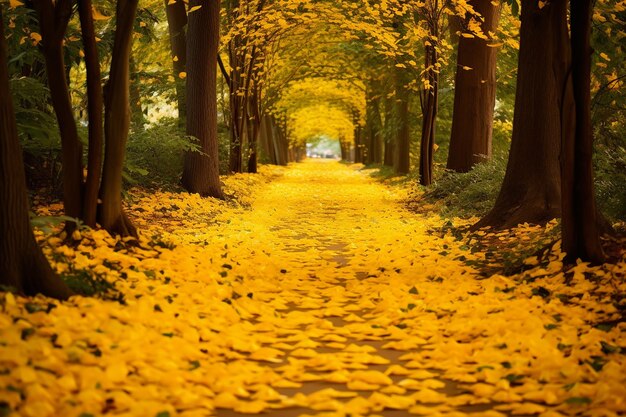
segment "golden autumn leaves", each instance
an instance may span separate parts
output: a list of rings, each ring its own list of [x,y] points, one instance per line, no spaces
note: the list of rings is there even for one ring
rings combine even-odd
[[[265,171],[260,177],[241,175],[226,179],[226,191],[241,196],[240,203],[225,203],[184,194],[135,195],[132,211],[145,232],[138,247],[131,247],[101,231],[82,231],[81,240],[72,248],[51,237],[45,248],[56,269],[63,273],[85,272],[103,277],[123,295],[124,303],[76,296],[66,303],[54,304],[45,298],[25,299],[6,293],[0,294],[0,405],[20,416],[218,416],[225,409],[250,414],[295,408],[301,416],[376,416],[395,409],[411,415],[473,416],[534,415],[549,417],[572,415],[617,415],[626,411],[624,324],[619,322],[619,304],[610,295],[624,290],[624,262],[595,268],[581,263],[565,277],[560,269],[562,255],[556,245],[547,258],[526,260],[528,270],[519,275],[482,277],[468,261],[485,261],[485,251],[471,252],[466,235],[460,239],[442,228],[445,219],[410,214],[398,207],[405,192],[375,184],[361,173],[336,163],[310,162],[285,169],[283,176],[266,186],[261,180],[277,173]],[[521,228],[515,233],[527,237],[531,228]]]

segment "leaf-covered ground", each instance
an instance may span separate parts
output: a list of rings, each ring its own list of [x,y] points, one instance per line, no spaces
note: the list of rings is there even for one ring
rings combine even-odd
[[[225,190],[245,197],[226,203],[183,194],[160,193],[135,196],[131,211],[143,233],[139,247],[128,245],[100,231],[83,231],[72,246],[53,236],[39,236],[55,268],[67,278],[89,283],[102,294],[99,298],[77,296],[62,304],[43,298],[28,299],[0,292],[0,415],[31,416],[234,416],[259,413],[272,416],[458,416],[495,417],[504,415],[583,416],[617,416],[626,414],[625,262],[597,267],[580,264],[564,275],[557,243],[538,258],[527,258],[520,274],[506,277],[485,268],[491,258],[503,260],[498,244],[510,252],[512,235],[519,246],[531,245],[542,229],[526,227],[489,237],[488,244],[475,244],[482,236],[458,233],[467,222],[409,213],[402,208],[403,191],[376,183],[363,173],[334,162],[309,162],[292,166],[267,186],[262,178],[243,175],[229,179]]]

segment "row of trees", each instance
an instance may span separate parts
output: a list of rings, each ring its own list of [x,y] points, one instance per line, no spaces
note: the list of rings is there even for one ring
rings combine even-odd
[[[98,225],[121,236],[137,236],[137,231],[122,210],[122,171],[132,112],[144,124],[138,83],[129,71],[139,58],[132,55],[134,35],[158,25],[158,13],[166,15],[172,82],[160,90],[174,90],[180,128],[196,141],[197,148],[185,151],[182,184],[188,191],[223,199],[219,178],[218,126],[221,115],[229,128],[229,172],[256,172],[259,153],[271,163],[282,164],[301,158],[306,140],[326,132],[340,140],[343,159],[348,159],[352,147],[356,162],[385,163],[403,175],[411,170],[410,103],[419,101],[421,114],[419,172],[421,184],[431,184],[441,75],[456,47],[455,90],[448,167],[461,173],[490,157],[496,80],[496,52],[501,42],[496,38],[502,7],[487,0],[429,0],[425,2],[352,2],[273,0],[183,0],[152,1],[138,11],[138,0],[116,0],[113,10],[87,0],[43,0],[19,6],[21,18],[36,27],[17,26],[11,17],[7,34],[12,48],[28,38],[42,58],[43,68],[35,61],[7,64],[5,52],[2,63],[3,135],[2,140],[3,200],[0,255],[3,281],[29,294],[40,292],[59,297],[67,296],[67,289],[51,273],[28,228],[27,203],[14,114],[11,109],[8,79],[38,73],[48,86],[61,140],[63,199],[65,214],[93,227]],[[542,222],[562,213],[564,245],[570,257],[599,261],[603,259],[596,226],[600,221],[595,208],[591,167],[590,78],[590,36],[591,6],[587,0],[571,6],[571,36],[567,26],[567,0],[540,1],[522,0],[519,61],[512,145],[506,177],[495,207],[477,226],[509,227],[525,221]],[[82,68],[86,83],[79,85],[87,110],[78,112],[70,90],[77,88],[70,77],[74,68]],[[89,127],[85,159],[79,134],[80,114]],[[219,85],[227,87],[227,98],[220,102]]]

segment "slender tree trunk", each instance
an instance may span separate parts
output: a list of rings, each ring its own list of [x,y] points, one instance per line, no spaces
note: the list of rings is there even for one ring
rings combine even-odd
[[[591,53],[590,40],[592,9],[592,0],[572,0],[570,4],[571,30],[573,97],[575,101],[575,129],[573,135],[564,132],[561,160],[562,200],[562,227],[563,251],[567,253],[566,261],[572,263],[578,258],[596,263],[602,263],[605,259],[599,237],[597,210],[595,199],[592,156],[593,148],[593,138],[590,113],[590,83]]]
[[[487,45],[491,40],[486,40],[476,37],[470,38],[460,37],[458,44],[457,66],[456,71],[454,105],[450,145],[447,163],[447,168],[459,172],[467,172],[476,164],[490,159],[492,154],[492,132],[496,90],[496,61],[497,49]],[[494,33],[497,29],[500,13],[500,6],[494,6],[490,0],[471,0],[470,5],[483,17],[484,21],[481,27],[484,34]]]
[[[36,3],[42,38],[42,51],[45,59],[48,82],[52,102],[59,127],[62,145],[62,162],[63,198],[65,214],[71,217],[82,218],[82,185],[83,181],[82,162],[82,147],[78,135],[72,107],[64,59],[63,40],[71,14],[71,0],[60,0],[55,3],[50,0],[42,0]]]
[[[409,105],[407,93],[400,70],[396,68],[396,103],[397,129],[396,140],[394,146],[394,171],[398,174],[408,174],[410,170],[410,147],[409,124]]]
[[[380,96],[374,96],[372,104],[372,127],[373,129],[371,143],[371,162],[378,164],[382,163],[383,159],[383,132],[382,119],[380,111]]]
[[[257,173],[258,169],[258,154],[257,156],[258,139],[260,131],[260,127],[261,115],[260,115],[258,91],[254,88],[250,97],[250,117],[248,121],[250,125],[248,165],[248,173]]]
[[[393,111],[394,106],[392,100],[389,98],[384,98],[384,105],[385,116],[384,125],[384,158],[383,162],[385,166],[394,167],[394,150],[395,136],[394,127],[395,129],[394,121],[395,119]]]
[[[14,288],[19,292],[28,295],[42,294],[59,299],[67,299],[71,294],[65,283],[56,276],[38,245],[30,228],[25,175],[11,95],[9,89],[6,48],[4,35],[0,41],[0,179],[0,249],[0,284]],[[0,7],[0,33],[4,34],[3,15]]]
[[[102,165],[103,135],[103,101],[100,66],[92,15],[92,5],[91,0],[83,0],[78,3],[81,26],[82,41],[84,49],[87,81],[88,129],[89,140],[88,157],[88,169],[83,200],[83,221],[90,227],[96,227],[97,204]]]
[[[186,101],[185,97],[186,93],[184,78],[180,75],[186,71],[186,37],[185,28],[187,24],[187,15],[184,1],[178,0],[171,4],[169,0],[164,0],[165,4],[170,40],[170,46],[173,63],[173,74],[175,81],[178,110],[178,116],[179,126],[183,129],[186,125]]]
[[[425,51],[425,66],[428,79],[430,84],[430,88],[423,91],[422,98],[422,132],[420,146],[420,158],[419,162],[420,176],[420,184],[427,186],[432,183],[432,171],[434,155],[435,135],[436,122],[438,107],[438,93],[439,75],[435,68],[438,59],[435,46],[431,44],[426,46]]]
[[[507,169],[502,186],[494,207],[475,227],[492,226],[500,228],[513,227],[521,223],[543,223],[560,215],[561,205],[561,190],[559,157],[562,133],[561,114],[567,70],[570,65],[570,49],[567,28],[567,0],[555,0],[540,8],[535,0],[522,0],[519,59],[513,133]]]
[[[116,10],[116,26],[110,71],[104,94],[105,113],[104,128],[106,141],[100,197],[102,201],[99,214],[99,222],[103,228],[110,232],[124,236],[132,236],[137,237],[137,230],[123,212],[122,203],[122,173],[124,164],[126,143],[128,138],[130,123],[129,88],[129,63],[134,20],[137,7],[138,0],[118,0]]]

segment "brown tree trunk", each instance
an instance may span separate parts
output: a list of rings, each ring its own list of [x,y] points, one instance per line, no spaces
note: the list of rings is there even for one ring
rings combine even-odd
[[[170,46],[173,63],[173,72],[175,81],[178,111],[178,116],[179,126],[183,129],[186,125],[186,101],[185,97],[186,93],[184,78],[180,75],[186,71],[186,39],[185,28],[187,24],[187,15],[184,1],[179,0],[172,3],[168,0],[164,0],[165,4],[170,40]]]
[[[408,174],[410,170],[410,145],[409,122],[409,104],[406,89],[399,69],[395,69],[396,79],[396,117],[397,127],[396,140],[394,146],[394,172],[398,174]]]
[[[600,242],[593,176],[592,154],[593,150],[593,138],[590,113],[590,83],[591,53],[590,40],[592,9],[592,0],[572,0],[570,4],[571,28],[573,97],[575,104],[575,129],[572,135],[564,132],[561,160],[562,202],[562,229],[563,251],[567,253],[566,262],[573,263],[577,258],[596,263],[602,263],[605,258]]]
[[[420,145],[420,155],[419,164],[420,184],[426,186],[432,184],[432,172],[434,155],[435,135],[436,122],[438,107],[438,95],[439,73],[435,69],[435,65],[438,61],[436,47],[432,44],[425,47],[425,65],[427,77],[430,84],[430,89],[424,89],[421,97],[422,107],[422,131]]]
[[[249,126],[249,140],[248,147],[249,151],[247,173],[257,173],[258,169],[258,154],[257,156],[258,139],[261,127],[260,124],[261,118],[259,106],[259,91],[254,87],[249,98],[250,116],[248,120]]]
[[[378,164],[382,163],[383,159],[383,140],[382,123],[382,119],[380,111],[380,96],[375,96],[372,103],[373,109],[373,125],[372,123],[373,131],[373,135],[371,141],[372,145],[371,154],[371,162]]]
[[[447,168],[459,172],[467,172],[476,164],[490,159],[492,154],[492,137],[493,117],[496,93],[496,61],[497,49],[486,45],[491,41],[476,37],[470,38],[460,37],[458,46],[453,117]],[[494,6],[490,0],[472,0],[468,3],[483,17],[484,21],[481,26],[483,33],[488,36],[497,30],[500,13],[500,6]]]
[[[570,64],[570,49],[567,28],[567,0],[556,0],[548,3],[541,9],[534,0],[522,0],[519,59],[513,133],[510,154],[504,180],[494,208],[473,227],[493,226],[500,228],[513,227],[521,223],[542,223],[559,216],[561,207],[559,154],[562,134],[561,123],[561,113],[567,69]]]
[[[66,299],[72,294],[63,281],[56,276],[36,242],[30,227],[28,212],[28,203],[22,153],[19,142],[12,99],[9,89],[7,59],[4,35],[0,41],[0,176],[0,257],[0,284],[15,288],[18,292],[28,295],[35,295],[39,293],[58,299]],[[0,33],[4,34],[2,10],[0,8]]]
[[[81,25],[81,31],[85,57],[87,84],[88,128],[89,143],[88,152],[88,169],[83,200],[83,221],[90,227],[96,227],[97,204],[102,164],[103,132],[103,101],[100,66],[92,15],[92,5],[91,0],[79,1],[78,7]]]
[[[384,125],[384,156],[383,163],[385,166],[394,167],[394,144],[395,140],[394,127],[394,122],[395,118],[393,112],[393,101],[389,98],[384,98],[384,110],[385,114]]]
[[[106,231],[124,236],[132,236],[137,237],[137,231],[123,211],[122,204],[122,173],[124,164],[125,150],[130,124],[129,89],[129,62],[134,21],[138,0],[118,0],[116,8],[116,26],[109,79],[106,85],[104,97],[105,111],[104,129],[105,133],[105,150],[100,197],[102,201],[99,213],[99,223]]]
[[[82,184],[83,180],[82,163],[82,148],[78,135],[72,107],[64,60],[63,43],[64,37],[71,14],[72,2],[68,0],[60,0],[55,3],[50,0],[42,0],[35,3],[37,8],[42,39],[42,50],[46,64],[46,70],[51,99],[59,127],[62,145],[63,198],[65,214],[71,217],[82,218]]]
[[[220,2],[215,1],[207,2],[200,0],[191,0],[188,7],[203,6],[188,15],[187,84],[187,134],[198,138],[202,153],[188,151],[185,155],[184,168],[182,180],[183,185],[189,192],[217,198],[224,198],[219,177],[217,121],[217,57],[219,45],[219,28]]]

